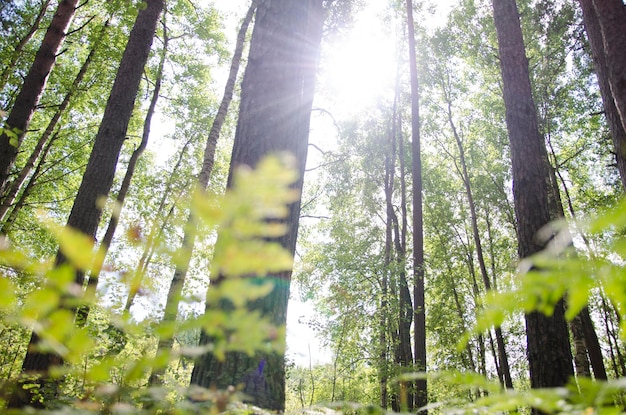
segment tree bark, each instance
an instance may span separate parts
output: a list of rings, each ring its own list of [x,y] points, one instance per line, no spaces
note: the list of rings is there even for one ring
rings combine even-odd
[[[76,10],[78,0],[61,0],[37,53],[4,126],[4,130],[11,130],[17,135],[16,139],[11,137],[6,131],[0,131],[0,194],[4,191],[10,173],[18,153],[18,149],[22,142],[45,87],[47,80],[56,60],[57,55]]]
[[[85,292],[85,296],[88,302],[94,300],[95,298],[100,272],[116,231],[123,206],[131,184],[138,161],[145,150],[148,144],[151,128],[151,123],[160,94],[163,77],[163,71],[168,50],[169,37],[164,16],[162,20],[163,34],[163,45],[160,59],[155,77],[155,82],[149,106],[145,116],[143,126],[142,139],[138,147],[132,153],[128,163],[126,171],[116,198],[116,207],[114,212],[111,216],[110,220],[100,245],[101,254],[100,263],[95,265],[93,271],[89,276]],[[90,305],[86,304],[77,309],[76,320],[77,324],[82,325],[86,324],[90,309]]]
[[[494,18],[498,39],[507,127],[512,161],[513,191],[518,233],[518,253],[520,258],[526,258],[542,250],[546,241],[539,240],[537,234],[540,229],[549,223],[548,193],[545,145],[538,129],[537,114],[532,96],[528,66],[523,40],[517,6],[514,0],[493,0]],[[566,322],[564,316],[564,307],[562,299],[556,306],[552,316],[547,316],[537,312],[526,314],[527,351],[530,370],[531,387],[535,388],[561,386],[566,384],[569,378],[573,376],[572,359]]]
[[[626,55],[624,52],[626,49],[626,7],[622,0],[592,0],[600,26],[602,34],[606,65],[611,92],[621,120],[622,127],[626,130]]]
[[[71,227],[95,238],[102,211],[100,200],[107,197],[111,188],[120,151],[125,138],[142,74],[152,44],[157,22],[163,8],[163,0],[148,0],[146,9],[140,11],[129,37],[107,104],[81,184],[66,226]],[[51,366],[60,364],[62,360],[58,355],[36,351],[39,340],[37,334],[33,332],[22,368],[24,373],[35,373],[45,380]],[[19,407],[30,404],[30,399],[19,399],[11,403]],[[83,274],[77,271],[75,281],[79,286],[83,286]],[[57,255],[57,265],[67,262],[60,251]]]
[[[419,371],[426,371],[427,367],[426,356],[426,335],[425,312],[424,255],[422,179],[420,130],[419,93],[419,81],[417,71],[417,64],[412,0],[406,0],[409,52],[409,61],[411,85],[412,153],[412,200],[413,210],[412,214],[413,230],[413,262],[414,340],[414,359],[415,369]],[[427,383],[425,379],[416,380],[415,408],[424,408],[428,404]]]
[[[621,118],[614,101],[609,80],[609,70],[600,23],[592,0],[579,0],[580,5],[583,12],[583,20],[585,28],[590,46],[602,100],[604,106],[605,114],[612,137],[617,167],[623,186],[626,190],[626,130],[622,124]]]
[[[293,186],[301,191],[307,152],[310,116],[312,105],[315,76],[322,32],[323,12],[321,0],[265,0],[259,4],[251,42],[249,58],[241,89],[241,101],[228,181],[231,187],[234,170],[245,165],[253,167],[266,155],[277,152],[289,152],[294,155],[299,179]],[[205,356],[195,366],[192,375],[192,383],[207,386],[213,384],[221,388],[242,383],[247,384],[243,391],[253,398],[256,404],[272,410],[283,410],[285,394],[285,369],[284,354],[277,352],[259,354],[252,357],[242,353],[227,353],[225,361],[220,362],[211,354]],[[275,288],[268,296],[249,305],[278,326],[285,325],[291,271],[285,271],[275,276]],[[276,240],[292,255],[295,251],[301,201],[289,205],[285,223],[288,229],[286,234]],[[211,342],[206,333],[201,333],[201,344]],[[212,282],[219,285],[220,276],[213,276]]]

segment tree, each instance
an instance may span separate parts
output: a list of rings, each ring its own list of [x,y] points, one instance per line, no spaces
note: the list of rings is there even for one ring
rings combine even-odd
[[[621,122],[621,118],[612,95],[609,77],[609,70],[600,22],[592,0],[578,0],[583,13],[583,20],[588,41],[590,45],[599,87],[603,102],[605,115],[611,132],[617,167],[622,181],[622,185],[626,188],[626,130]]]
[[[601,28],[606,66],[608,70],[608,78],[612,96],[620,116],[623,128],[626,129],[626,57],[623,52],[626,47],[626,7],[622,0],[593,0],[593,5]]]
[[[518,229],[518,253],[520,258],[524,259],[542,250],[546,243],[539,238],[538,232],[551,221],[548,204],[548,177],[545,145],[539,132],[536,111],[532,95],[528,66],[521,29],[518,9],[515,0],[493,0],[494,20],[497,32],[506,116],[512,162],[514,203]],[[564,316],[564,305],[562,299],[556,307],[551,317],[538,312],[526,314],[527,351],[530,368],[531,387],[535,388],[560,386],[564,385],[573,374],[571,352],[567,327]]]
[[[14,46],[14,50],[12,50],[9,58],[9,62],[5,65],[5,67],[0,74],[0,91],[2,91],[10,78],[11,72],[15,70],[15,66],[25,45],[30,41],[35,33],[39,28],[42,20],[50,4],[51,0],[45,0],[42,4],[33,22],[26,33],[19,40]]]
[[[4,192],[9,175],[31,119],[36,109],[57,56],[75,12],[79,0],[61,0],[34,60],[0,134],[0,190]]]
[[[126,137],[126,132],[132,113],[142,73],[152,44],[157,22],[164,5],[163,0],[149,0],[146,8],[140,11],[129,37],[107,104],[81,184],[66,225],[94,238],[96,233],[102,212],[101,198],[107,198],[112,184],[120,151]],[[37,334],[33,332],[22,368],[23,373],[36,373],[45,379],[50,367],[61,363],[60,358],[52,353],[39,351],[37,347],[39,340]],[[21,407],[31,403],[31,396],[19,386],[10,403],[10,407]],[[75,283],[82,288],[84,278],[83,271],[76,270]],[[60,251],[57,256],[57,265],[65,264],[65,255]]]
[[[81,67],[70,87],[38,141],[24,166],[20,170],[19,174],[9,184],[6,189],[5,193],[2,197],[2,202],[0,205],[0,223],[6,223],[6,219],[11,208],[18,194],[22,188],[45,149],[50,145],[51,137],[56,129],[61,118],[64,114],[74,96],[79,92],[79,88],[82,83],[95,55],[99,48],[102,39],[109,25],[109,20],[104,25],[98,38]]]
[[[253,0],[242,22],[237,36],[236,45],[231,64],[229,74],[222,99],[208,136],[204,152],[202,166],[197,178],[197,184],[199,189],[206,192],[214,165],[218,140],[227,115],[234,91],[248,28],[256,10],[258,0]],[[163,321],[172,322],[176,320],[179,305],[188,268],[190,264],[195,244],[195,225],[196,219],[190,211],[184,230],[182,245],[186,253],[185,258],[178,262],[169,288],[164,312]],[[168,354],[173,345],[173,338],[163,337],[159,339],[157,354]],[[149,384],[161,384],[166,367],[154,369],[150,377]]]
[[[241,101],[229,175],[228,186],[232,185],[233,170],[243,165],[254,167],[262,156],[275,152],[290,152],[295,157],[296,169],[300,176],[294,187],[298,190],[302,189],[304,169],[307,154],[309,125],[317,60],[320,46],[323,20],[322,1],[310,0],[295,2],[287,0],[267,0],[259,4],[251,42],[249,58],[241,89]],[[245,390],[257,404],[270,409],[280,410],[284,408],[285,385],[284,378],[284,357],[280,350],[266,354],[258,354],[252,357],[241,353],[228,353],[222,363],[212,354],[205,355],[196,365],[192,374],[192,383],[208,386],[213,384],[221,388],[246,382]],[[277,326],[285,325],[291,270],[272,277],[275,287],[269,295],[250,306],[269,318]],[[288,232],[277,240],[288,252],[294,253],[299,221],[300,199],[291,205],[285,224]],[[212,340],[204,331],[200,342],[206,344]],[[212,279],[213,284],[219,284],[220,276],[214,275]]]
[[[426,330],[425,319],[424,248],[422,194],[423,188],[422,184],[420,130],[419,93],[419,82],[417,72],[417,67],[412,0],[406,0],[409,48],[409,59],[411,82],[411,90],[412,160],[412,199],[413,210],[412,214],[413,234],[413,260],[414,334],[414,350],[415,368],[420,371],[426,371],[427,367],[426,356]],[[416,381],[416,407],[421,408],[427,405],[428,401],[426,379]]]

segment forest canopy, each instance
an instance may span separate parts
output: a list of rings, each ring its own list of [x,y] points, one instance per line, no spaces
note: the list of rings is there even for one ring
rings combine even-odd
[[[467,413],[471,412],[580,413],[623,411],[626,352],[625,237],[626,139],[626,6],[622,0],[464,0],[455,2],[338,0],[134,1],[27,0],[0,3],[0,337],[1,413],[219,413],[226,412]]]

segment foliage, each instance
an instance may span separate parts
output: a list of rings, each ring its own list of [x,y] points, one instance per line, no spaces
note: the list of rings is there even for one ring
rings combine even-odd
[[[50,260],[34,261],[24,252],[6,245],[0,253],[4,273],[0,281],[0,308],[2,328],[14,330],[19,327],[30,328],[42,339],[40,351],[51,352],[62,357],[66,364],[55,367],[52,375],[65,391],[55,401],[45,403],[52,408],[64,402],[79,413],[129,410],[150,402],[150,407],[169,408],[193,413],[213,404],[221,408],[223,398],[229,400],[238,396],[236,391],[210,391],[198,389],[182,389],[173,384],[163,389],[145,389],[146,376],[152,368],[170,364],[170,360],[187,361],[209,351],[221,359],[226,351],[241,351],[252,355],[256,350],[277,351],[284,349],[284,328],[273,326],[268,320],[246,312],[247,304],[267,294],[272,288],[270,280],[252,280],[245,277],[249,274],[265,275],[291,268],[291,257],[276,243],[267,240],[282,233],[285,229],[273,222],[286,214],[285,204],[293,202],[295,195],[290,186],[296,175],[286,167],[285,158],[272,157],[261,162],[255,171],[242,169],[236,173],[233,189],[222,196],[196,191],[193,207],[199,220],[198,227],[202,232],[212,232],[216,229],[223,235],[209,272],[219,272],[227,278],[219,287],[210,289],[206,302],[214,303],[229,299],[233,307],[228,310],[213,308],[201,317],[189,318],[174,323],[138,322],[128,315],[121,315],[101,307],[86,327],[76,327],[72,310],[93,300],[84,297],[82,288],[75,285],[72,267],[68,265],[55,268]],[[59,243],[61,250],[75,268],[88,272],[100,255],[89,238],[75,231],[57,226],[48,218],[43,221]],[[157,332],[161,338],[170,337],[177,333],[191,333],[201,329],[211,334],[215,342],[203,347],[183,343],[170,354],[154,356],[154,336]],[[25,294],[18,289],[18,281],[24,274],[36,281],[37,288]],[[5,381],[3,391],[8,392],[11,381]],[[173,259],[185,253],[174,252]]]

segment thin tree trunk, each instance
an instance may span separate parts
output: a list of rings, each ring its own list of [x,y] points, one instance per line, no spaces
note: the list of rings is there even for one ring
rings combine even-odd
[[[193,140],[189,139],[182,147],[177,161],[171,171],[157,208],[153,216],[154,219],[149,227],[150,231],[147,237],[143,252],[135,271],[136,276],[136,280],[131,283],[124,308],[124,313],[129,313],[131,307],[142,284],[142,281],[146,274],[156,248],[156,244],[161,238],[165,227],[172,216],[178,201],[183,194],[185,190],[180,190],[166,215],[162,215],[168,197],[172,192],[172,188],[175,183],[175,174],[183,163],[186,150]],[[156,218],[163,218],[163,221],[158,226]]]
[[[384,267],[381,284],[380,318],[379,327],[380,332],[379,337],[379,346],[380,350],[379,359],[379,379],[381,402],[381,407],[385,409],[388,408],[389,402],[388,382],[389,372],[388,349],[389,351],[387,332],[391,324],[389,320],[390,309],[389,304],[389,280],[392,251],[392,240],[391,195],[392,191],[391,187],[393,182],[391,178],[390,155],[386,152],[384,161],[385,169],[384,185],[386,213],[385,228],[384,263]],[[395,396],[392,396],[392,404],[396,402]],[[393,339],[391,341],[393,345]]]
[[[421,150],[419,100],[419,82],[417,72],[417,63],[412,0],[406,0],[409,52],[409,61],[411,85],[412,131],[412,169],[413,181],[412,185],[413,225],[413,265],[414,279],[413,283],[414,319],[414,359],[416,371],[426,371],[427,367],[426,356],[425,292],[425,287],[423,218]],[[425,379],[416,380],[415,408],[424,408],[428,403],[427,383]]]
[[[78,90],[81,84],[104,35],[105,32],[109,25],[108,20],[103,27],[100,35],[93,46],[61,103],[37,143],[26,163],[21,169],[17,177],[9,183],[7,191],[3,197],[0,206],[0,223],[5,221],[6,217],[20,190],[33,169],[43,150],[69,105],[71,100]]]
[[[15,70],[15,66],[25,46],[30,40],[39,28],[41,21],[45,15],[51,1],[52,0],[45,0],[42,4],[39,12],[26,34],[18,42],[13,51],[10,52],[10,60],[0,75],[0,91],[3,91],[8,81],[10,74]]]
[[[10,112],[4,127],[5,131],[1,131],[0,138],[0,194],[4,192],[8,178],[27,129],[44,90],[47,80],[56,60],[57,54],[66,35],[66,31],[70,24],[75,13],[78,0],[61,0],[34,60]],[[11,136],[6,129],[13,131],[16,136]]]
[[[397,127],[397,121],[398,116],[397,103],[400,91],[399,86],[399,81],[397,81],[392,115],[389,148],[386,155],[386,184],[385,188],[386,196],[388,226],[393,230],[393,240],[397,273],[398,289],[398,326],[397,363],[402,370],[413,370],[413,358],[411,340],[411,328],[413,316],[413,306],[406,273],[406,217],[403,217],[402,234],[400,230],[400,224],[393,205],[393,197],[396,172],[396,162],[398,142],[398,135],[402,133]],[[394,409],[413,411],[414,400],[412,388],[408,388],[411,392],[404,395],[405,385],[401,385],[400,406]],[[406,193],[402,193],[401,198],[401,204],[406,201]],[[402,160],[401,162],[401,177],[404,173]],[[405,185],[400,191],[406,192]],[[400,139],[400,146],[404,145]]]
[[[198,175],[198,189],[206,191],[213,168],[218,140],[231,103],[239,69],[247,32],[257,7],[257,0],[253,0],[243,20],[238,32],[235,50],[231,63],[229,74],[220,106],[211,127],[205,148],[202,167]],[[191,260],[196,239],[195,226],[196,219],[194,213],[190,211],[184,230],[182,248],[185,256],[183,260],[178,262],[171,282],[166,301],[163,319],[164,322],[172,322],[176,320],[182,292]],[[166,367],[154,368],[149,380],[149,385],[155,385],[162,384],[162,379],[165,373]],[[171,350],[173,338],[161,337],[158,343],[157,354],[166,354]]]
[[[580,5],[583,12],[583,20],[589,43],[591,47],[591,53],[593,58],[594,66],[605,111],[605,115],[610,129],[613,142],[617,168],[624,188],[626,189],[626,130],[622,124],[620,116],[614,101],[609,80],[609,70],[607,63],[600,23],[592,0],[579,0]]]
[[[478,226],[478,222],[475,203],[474,201],[470,178],[465,157],[465,151],[462,140],[458,133],[456,126],[452,117],[452,105],[449,97],[444,90],[446,95],[448,120],[450,125],[459,151],[459,155],[461,166],[462,179],[464,183],[466,195],[470,211],[473,238],[481,275],[486,291],[492,291],[491,282],[488,273],[484,257],[481,239]],[[498,353],[496,360],[499,361],[499,367],[504,386],[508,389],[512,389],[513,387],[503,334],[502,333],[501,327],[495,327],[495,333]]]
[[[601,347],[590,316],[588,307],[585,307],[569,325],[574,342],[574,361],[576,372],[579,376],[590,376],[589,365],[591,363],[596,379],[606,380],[607,378]],[[559,168],[559,163],[550,140],[548,139],[550,154],[554,162],[554,167],[549,163],[547,163],[550,174],[550,184],[553,195],[550,209],[553,221],[565,218],[565,213],[558,183],[561,182],[567,199],[570,214],[575,221],[576,216],[571,199],[568,188]],[[579,232],[590,253],[593,255],[588,239],[583,232]]]
[[[536,112],[531,89],[529,73],[517,7],[515,0],[493,0],[494,19],[498,39],[500,60],[503,82],[504,99],[512,162],[514,203],[518,227],[518,256],[523,259],[542,250],[546,242],[537,240],[537,232],[550,221],[548,198],[547,177],[544,142],[539,132]],[[535,388],[561,386],[566,384],[573,373],[571,352],[566,322],[564,316],[564,306],[562,300],[557,303],[552,317],[536,312],[526,314],[527,351],[530,370],[531,387]]]

